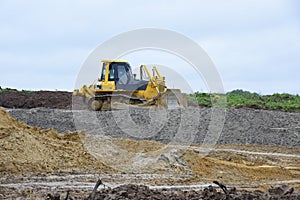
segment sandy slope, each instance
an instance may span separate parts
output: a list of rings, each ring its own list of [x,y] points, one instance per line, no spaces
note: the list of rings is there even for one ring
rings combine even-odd
[[[96,170],[102,170],[105,172],[111,169],[100,162],[86,152],[80,138],[80,133],[69,133],[61,134],[52,129],[42,130],[39,128],[29,126],[10,117],[8,113],[2,109],[0,109],[0,151],[1,155],[0,162],[0,172],[5,174],[10,173],[45,172],[52,172],[53,170],[76,169],[80,170],[86,168],[91,167]]]

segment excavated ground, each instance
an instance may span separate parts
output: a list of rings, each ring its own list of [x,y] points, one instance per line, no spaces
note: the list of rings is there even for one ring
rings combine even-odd
[[[141,184],[150,186],[153,190],[144,187],[144,194],[153,195],[163,198],[169,195],[182,199],[188,195],[209,195],[202,188],[212,184],[215,179],[231,188],[236,187],[239,192],[235,195],[246,195],[242,188],[266,190],[270,185],[288,184],[295,189],[300,189],[300,168],[299,164],[300,152],[300,147],[289,147],[250,145],[218,145],[213,149],[207,149],[205,145],[180,145],[168,144],[147,140],[135,140],[99,135],[86,135],[82,133],[74,133],[66,132],[61,134],[52,129],[45,130],[29,126],[10,117],[6,111],[0,109],[0,144],[1,148],[0,169],[1,176],[0,183],[1,198],[14,199],[18,197],[36,199],[45,199],[47,195],[57,193],[64,194],[69,190],[72,197],[80,199],[89,195],[98,177],[108,186],[117,190],[123,200],[122,191],[127,187],[128,191],[133,190],[134,194],[140,195],[136,186],[121,186],[121,184]],[[110,199],[115,199],[116,193],[106,189],[101,195],[107,194]],[[214,197],[220,197],[221,192],[210,189]],[[247,195],[269,195],[269,193],[254,192]],[[184,190],[190,190],[199,192],[180,193]],[[291,197],[299,198],[297,190]],[[282,197],[288,199],[286,195]]]
[[[107,187],[96,193],[97,198],[117,199],[150,198],[168,199],[172,197],[176,199],[216,199],[225,198],[225,194],[212,182],[216,180],[226,185],[230,191],[232,198],[248,199],[274,197],[285,199],[299,199],[300,179],[300,149],[299,138],[300,114],[269,111],[251,110],[227,110],[225,126],[216,146],[202,144],[204,136],[208,129],[211,118],[211,109],[193,107],[186,110],[174,109],[162,114],[155,122],[156,114],[146,109],[131,109],[127,112],[121,110],[98,113],[80,110],[67,110],[51,108],[72,108],[61,106],[62,102],[58,100],[54,107],[41,105],[48,108],[20,109],[8,109],[10,115],[24,122],[18,121],[11,117],[4,109],[0,109],[0,199],[45,199],[58,192],[63,198],[68,190],[72,199],[81,199],[90,195],[96,181],[100,178]],[[160,125],[158,129],[154,129],[142,134],[134,132],[135,129],[120,128],[122,120],[128,117],[138,125],[153,124]],[[180,132],[186,133],[191,130],[195,130],[195,136],[186,143],[180,143],[181,138],[175,137]],[[70,131],[86,129],[88,133]],[[131,184],[142,184],[150,187],[131,185]],[[266,190],[272,185],[280,185]],[[11,95],[12,100],[18,97]],[[0,99],[4,97],[1,93]]]

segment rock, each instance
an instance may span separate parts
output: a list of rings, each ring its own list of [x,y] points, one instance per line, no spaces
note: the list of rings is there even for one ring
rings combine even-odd
[[[123,190],[123,191],[118,192],[117,195],[119,195],[119,196],[127,198],[128,196],[128,192]]]
[[[268,190],[268,194],[272,196],[281,196],[285,195],[292,194],[294,190],[294,188],[285,184],[281,184],[283,185],[279,185],[271,186]]]
[[[163,154],[161,154],[158,160],[158,161],[161,160],[168,164],[170,163],[170,161],[168,157],[167,157]]]
[[[208,191],[211,192],[216,192],[216,189],[211,185],[208,186]]]

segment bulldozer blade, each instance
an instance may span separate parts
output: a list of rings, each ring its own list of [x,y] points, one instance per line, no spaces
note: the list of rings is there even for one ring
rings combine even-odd
[[[181,108],[186,108],[187,106],[187,98],[186,94],[183,93],[179,90],[181,89],[167,89],[167,91],[162,94],[160,98],[158,98],[157,102],[158,106],[163,107],[168,109]]]

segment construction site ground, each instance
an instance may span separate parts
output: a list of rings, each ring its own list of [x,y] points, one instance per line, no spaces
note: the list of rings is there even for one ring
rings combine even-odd
[[[299,138],[300,114],[271,111],[232,109],[227,112],[223,131],[218,140],[216,145],[208,145],[201,143],[201,136],[208,128],[210,108],[189,108],[184,111],[175,110],[167,111],[167,126],[160,129],[157,134],[147,138],[142,138],[135,134],[128,136],[114,125],[108,129],[108,121],[114,117],[111,111],[99,113],[81,110],[72,110],[72,98],[70,93],[50,92],[43,92],[31,98],[32,104],[28,103],[27,97],[22,101],[18,100],[22,94],[17,93],[0,94],[1,107],[0,112],[0,199],[45,199],[48,194],[60,193],[63,197],[68,190],[74,199],[82,199],[90,194],[97,180],[101,179],[107,188],[118,188],[125,184],[129,188],[130,184],[147,185],[150,189],[174,191],[181,191],[202,190],[210,185],[216,186],[213,181],[221,182],[230,189],[234,187],[241,191],[246,190],[254,193],[258,190],[265,192],[272,186],[283,184],[287,184],[295,190],[290,198],[300,198],[300,146]],[[201,117],[195,138],[189,143],[172,143],[172,137],[160,137],[168,133],[173,134],[179,129],[173,127],[178,124],[179,116],[185,116],[186,112],[193,116],[199,112]],[[98,121],[93,123],[104,123],[100,128],[88,129],[92,124],[82,124],[77,122],[73,112],[82,113],[77,120],[94,114]],[[139,119],[144,123],[149,123],[140,116],[146,111],[138,109],[130,111],[133,118]],[[120,118],[125,117],[125,111],[115,111]],[[181,125],[185,126],[188,120],[194,120],[190,119],[181,119]],[[45,98],[44,102],[53,102],[46,105],[35,101],[43,102],[38,98]],[[2,99],[13,99],[10,106]],[[94,134],[101,131],[104,127],[107,131],[100,134]],[[87,129],[85,133],[78,128]]]

